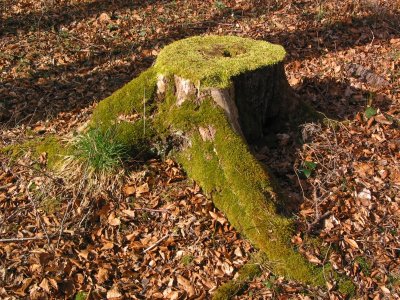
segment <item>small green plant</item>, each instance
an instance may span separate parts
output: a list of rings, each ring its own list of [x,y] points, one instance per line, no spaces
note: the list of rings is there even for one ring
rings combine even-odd
[[[107,27],[109,31],[114,31],[119,29],[119,26],[115,24],[109,24]]]
[[[321,22],[325,17],[326,13],[322,6],[321,5],[316,15],[315,16],[315,20],[319,22]]]
[[[97,172],[100,171],[108,171],[116,169],[122,163],[122,159],[127,155],[127,150],[126,146],[113,139],[112,130],[107,130],[105,133],[98,129],[91,129],[86,133],[77,137],[74,147],[74,156],[85,163],[87,167]]]
[[[364,116],[367,118],[365,119],[369,119],[377,114],[377,110],[375,108],[371,107],[367,107],[365,111],[364,112]]]
[[[75,296],[75,300],[86,300],[87,298],[87,293],[83,291],[79,291]]]
[[[52,198],[47,198],[42,200],[41,202],[41,206],[44,211],[49,214],[53,214],[55,212],[60,208],[61,204],[61,203],[60,199],[54,197]]]
[[[60,30],[58,33],[61,38],[68,38],[70,35],[68,31],[66,30]]]
[[[348,182],[346,178],[344,177],[341,178],[341,183],[340,190],[344,192],[348,190]]]
[[[226,7],[227,7],[223,1],[218,1],[218,0],[214,2],[214,4],[217,9],[222,10],[226,9]]]
[[[299,170],[300,175],[304,176],[305,178],[309,178],[314,170],[316,169],[317,165],[315,162],[309,161],[304,161],[303,163],[303,167],[300,169]]]
[[[273,289],[276,279],[277,278],[273,275],[271,275],[268,279],[264,281],[264,286],[269,289]]]
[[[389,287],[396,288],[400,286],[400,274],[390,273],[388,277],[388,283]]]
[[[400,60],[400,51],[396,50],[393,52],[392,53],[392,57],[394,61]]]
[[[355,261],[358,265],[362,272],[367,276],[369,276],[371,272],[371,267],[370,265],[364,257],[357,257],[355,260]]]
[[[193,262],[194,258],[194,256],[190,254],[188,254],[183,256],[182,255],[181,261],[184,266],[188,266]]]

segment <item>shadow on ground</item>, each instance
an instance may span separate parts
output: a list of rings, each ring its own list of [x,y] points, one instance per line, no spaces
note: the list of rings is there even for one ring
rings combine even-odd
[[[105,97],[122,86],[152,64],[154,57],[143,57],[133,62],[128,66],[121,66],[106,70],[102,70],[95,68],[108,61],[128,58],[137,50],[131,45],[119,48],[116,52],[99,51],[83,59],[59,66],[55,65],[45,72],[38,70],[32,73],[29,77],[0,81],[3,87],[0,91],[0,121],[7,126],[13,126],[17,124],[28,124],[54,117],[60,112],[82,108]],[[289,55],[289,60],[301,60],[312,57],[317,57],[329,51],[337,51],[371,43],[371,28],[388,27],[387,33],[375,37],[375,41],[380,40],[385,43],[390,36],[399,36],[398,28],[388,26],[388,24],[398,24],[398,14],[389,14],[385,16],[377,16],[373,15],[359,19],[355,18],[349,23],[340,22],[327,25],[315,25],[314,19],[310,24],[310,29],[290,32],[282,32],[270,35],[265,35],[264,39],[284,45]],[[52,8],[47,21],[42,22],[43,30],[51,30],[63,24],[107,10],[111,15],[116,9],[138,7],[145,3],[141,1],[116,1],[96,1],[68,7]],[[154,39],[146,41],[137,46],[146,49],[151,49],[156,45],[161,47],[175,40],[194,35],[214,32],[220,23],[230,22],[234,26],[230,10],[224,10],[213,15],[194,26],[192,24],[171,26],[166,34],[160,34]],[[30,30],[31,20],[40,16],[28,14],[7,20],[3,25],[1,33],[5,35],[14,34],[16,28],[23,31]],[[334,83],[305,80],[305,86],[299,92],[305,91],[307,97],[316,98],[322,102],[327,100],[320,95],[321,90],[326,94],[332,93],[330,87],[336,88]],[[89,70],[88,75],[78,76],[73,72],[83,66]],[[353,39],[354,31],[358,33],[359,39]],[[340,119],[344,113],[337,113]],[[158,1],[150,1],[145,4],[155,3]],[[256,13],[248,18],[256,18]],[[246,15],[246,11],[242,11],[242,15]],[[350,110],[353,104],[348,104]],[[328,115],[335,115],[334,111]]]
[[[371,91],[358,89],[352,86],[347,82],[339,82],[336,80],[331,78],[321,79],[317,77],[312,78],[305,78],[302,84],[295,87],[297,92],[303,100],[308,103],[317,110],[325,114],[329,118],[336,120],[342,120],[351,119],[359,112],[364,110],[366,106],[371,105],[384,111],[388,109],[392,101],[392,100],[381,94]]]
[[[0,28],[0,36],[10,34],[25,33],[32,30],[37,31],[54,29],[54,30],[58,31],[59,27],[63,25],[82,20],[91,16],[105,12],[111,12],[112,15],[115,11],[126,8],[136,9],[158,2],[167,2],[169,1],[146,0],[147,1],[135,0],[114,0],[110,1],[98,0],[97,1],[77,3],[78,4],[57,4],[58,1],[46,3],[41,11],[34,11],[26,14],[22,13],[3,19]]]

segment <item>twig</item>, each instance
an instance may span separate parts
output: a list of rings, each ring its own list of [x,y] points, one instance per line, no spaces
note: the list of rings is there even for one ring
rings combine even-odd
[[[294,172],[298,180],[299,185],[301,189],[303,197],[303,199],[307,199],[305,195],[304,189],[303,189],[300,178],[297,171],[299,171],[296,168],[296,166],[294,166]]]
[[[375,39],[374,33],[372,29],[370,29],[372,35],[372,39],[369,46],[371,47],[372,46]]]
[[[315,213],[316,219],[319,219],[319,206],[317,194],[317,189],[315,185],[313,184],[312,183],[313,189],[313,198],[315,206]]]
[[[78,188],[78,190],[77,194],[74,194],[68,202],[68,204],[62,220],[60,226],[59,230],[59,234],[56,246],[57,250],[58,249],[64,229],[64,225],[71,208],[75,201],[77,197],[80,193],[83,188],[83,184],[86,182],[86,178],[82,180]],[[87,174],[84,175],[87,176]],[[84,197],[85,196],[81,197],[84,198]]]
[[[45,226],[42,221],[40,216],[37,210],[36,204],[34,200],[29,194],[29,190],[32,183],[32,181],[31,180],[28,184],[26,192],[27,197],[30,201],[33,206],[35,212],[36,218],[37,218],[40,225],[43,231],[44,232],[48,242],[48,245],[52,248],[49,235],[48,234]]]
[[[311,223],[308,223],[307,226],[307,231],[310,232],[323,220],[329,217],[332,213],[331,211],[327,211],[322,215]]]
[[[92,213],[92,209],[90,206],[86,214],[83,216],[78,225],[78,227],[81,227],[83,222],[84,222],[87,217]]]
[[[47,238],[45,237],[39,237],[35,236],[37,237],[28,237],[14,238],[10,238],[0,239],[0,243],[13,242],[19,242],[35,240],[41,240]]]
[[[39,173],[55,182],[56,184],[61,185],[63,185],[58,182],[58,179],[52,176],[46,172],[42,170],[34,168],[34,167],[28,165],[24,165],[19,163],[13,163],[14,165],[25,168],[29,169],[35,172]]]
[[[146,91],[144,86],[143,99],[143,136],[147,135],[146,134]]]
[[[169,232],[168,234],[163,237],[150,246],[148,248],[144,249],[142,253],[145,253],[159,245],[159,244],[170,236]]]
[[[8,183],[8,184],[0,186],[0,190],[6,189],[12,186],[13,184],[12,183]]]
[[[136,210],[141,211],[139,210],[154,212],[169,213],[171,212],[168,210],[163,209],[159,209],[143,208],[133,208],[133,210]]]
[[[47,239],[52,239],[59,235],[57,234],[59,233],[52,233],[47,236],[48,237],[44,236],[27,237],[23,237],[17,238],[19,237],[12,238],[8,238],[0,239],[0,243],[13,242],[19,242],[30,241]]]
[[[0,226],[5,222],[9,220],[20,212],[23,210],[21,209],[25,209],[27,208],[25,207],[30,205],[25,205],[27,206],[19,207],[15,210],[9,215],[6,217],[2,217],[2,220],[0,220]]]
[[[323,275],[325,282],[329,282],[328,281],[325,274],[325,264],[327,260],[329,253],[329,252],[331,248],[332,242],[331,244],[330,242],[329,247],[326,253],[326,254],[322,263]],[[329,288],[328,290],[328,294],[331,295],[330,290]]]

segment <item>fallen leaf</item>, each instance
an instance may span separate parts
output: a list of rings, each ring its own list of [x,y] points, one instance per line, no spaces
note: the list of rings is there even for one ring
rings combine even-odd
[[[136,212],[133,210],[128,210],[124,209],[126,210],[122,210],[123,213],[132,218],[135,218],[136,216]]]
[[[103,268],[100,267],[96,276],[98,284],[102,284],[108,279],[109,275],[109,271],[107,269]]]
[[[148,183],[145,183],[143,184],[136,189],[136,195],[137,197],[141,196],[141,195],[149,192],[149,188]]]
[[[111,19],[107,13],[102,13],[101,15],[100,13],[99,20],[100,22],[105,23],[106,23],[111,20]]]
[[[182,276],[181,275],[177,275],[177,281],[179,285],[183,286],[186,292],[188,293],[189,297],[193,296],[195,293],[195,291],[193,287],[190,283],[191,282]]]
[[[113,286],[113,288],[107,291],[107,299],[118,299],[122,297],[122,295],[115,286],[114,288]]]
[[[42,125],[39,125],[34,127],[34,131],[39,134],[42,134],[46,132],[46,127]]]
[[[114,212],[113,212],[109,215],[108,220],[108,224],[112,226],[119,226],[121,223],[120,219],[116,217]]]
[[[135,194],[136,193],[136,189],[135,186],[131,185],[125,185],[123,189],[123,191],[126,197],[127,196],[131,196]]]
[[[370,163],[359,163],[354,166],[354,168],[356,173],[362,177],[368,177],[374,174],[374,166]]]
[[[50,290],[49,281],[45,278],[43,278],[43,279],[39,285],[41,288],[49,294],[50,294],[51,291]]]
[[[372,200],[371,191],[365,188],[362,191],[357,194],[357,198],[361,199],[361,200],[365,199],[366,200],[371,200],[371,198]]]
[[[349,244],[351,248],[355,249],[359,249],[359,247],[356,241],[350,238],[346,237],[344,237],[344,241],[348,244]]]
[[[106,242],[102,245],[104,246],[100,249],[103,250],[109,250],[114,248],[114,243],[110,242]]]

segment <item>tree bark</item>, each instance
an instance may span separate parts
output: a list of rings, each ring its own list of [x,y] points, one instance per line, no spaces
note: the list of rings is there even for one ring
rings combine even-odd
[[[247,72],[233,78],[232,83],[229,87],[223,88],[204,88],[197,86],[189,80],[174,74],[174,88],[178,106],[182,105],[185,101],[190,100],[199,103],[207,97],[211,97],[216,104],[223,109],[234,131],[245,139],[249,144],[253,144],[263,140],[264,136],[268,135],[269,125],[274,122],[278,122],[289,119],[292,114],[298,109],[300,102],[297,96],[290,87],[285,75],[283,62],[252,71]],[[166,76],[158,75],[157,92],[160,96],[166,92]]]

